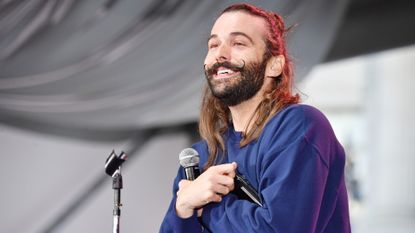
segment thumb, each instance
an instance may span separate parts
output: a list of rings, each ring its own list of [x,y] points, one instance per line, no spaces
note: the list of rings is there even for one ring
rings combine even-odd
[[[237,166],[236,162],[232,162],[232,163],[221,164],[221,165],[216,166],[217,171],[222,174],[227,173],[227,174],[232,173],[234,172],[237,167]]]

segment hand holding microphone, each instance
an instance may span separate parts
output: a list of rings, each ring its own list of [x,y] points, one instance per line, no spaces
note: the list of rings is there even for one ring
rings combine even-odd
[[[183,218],[187,218],[193,215],[194,210],[202,207],[210,202],[219,202],[222,200],[222,196],[227,194],[234,189],[234,180],[236,168],[237,167],[236,163],[220,164],[222,165],[213,166],[209,168],[198,177],[199,156],[196,150],[189,148],[183,150],[179,157],[180,159],[180,164],[184,167],[187,180],[181,180],[179,183],[179,189],[177,193],[176,206],[177,215]]]

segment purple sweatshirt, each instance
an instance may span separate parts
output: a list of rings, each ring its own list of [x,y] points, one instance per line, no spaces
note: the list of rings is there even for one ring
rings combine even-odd
[[[173,186],[173,198],[160,229],[160,233],[175,232],[192,233],[201,232],[228,233],[235,232],[240,233],[244,232],[309,233],[347,233],[351,232],[350,226],[347,195],[344,176],[345,156],[344,150],[336,138],[329,122],[321,112],[311,106],[296,104],[288,107],[277,113],[266,125],[260,137],[256,140],[241,148],[239,144],[242,135],[231,127],[225,135],[226,149],[226,154],[220,163],[237,162],[238,166],[238,173],[242,174],[258,192],[261,198],[263,206],[241,199],[231,193],[223,197],[221,203],[211,203],[203,207],[203,213],[201,218],[197,218],[196,213],[191,217],[186,219],[179,218],[175,211],[176,193],[178,189],[178,183],[181,179],[185,179],[184,172],[180,168]],[[200,153],[200,164],[206,163],[208,155],[206,142],[201,141],[192,146]]]

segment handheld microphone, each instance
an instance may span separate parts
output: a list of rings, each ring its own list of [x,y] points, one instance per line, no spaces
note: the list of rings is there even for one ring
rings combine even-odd
[[[197,151],[195,149],[191,148],[187,148],[183,150],[182,150],[179,156],[179,162],[180,164],[184,169],[187,181],[188,180],[194,180],[200,175],[199,164],[199,155]]]
[[[198,152],[192,148],[186,148],[180,153],[179,157],[179,161],[181,165],[184,169],[186,178],[188,180],[194,180],[200,175],[199,164],[199,160],[200,160]],[[231,192],[234,194],[240,199],[244,199],[252,202],[262,206],[261,198],[257,192],[249,183],[245,177],[237,173],[234,179],[235,189]]]

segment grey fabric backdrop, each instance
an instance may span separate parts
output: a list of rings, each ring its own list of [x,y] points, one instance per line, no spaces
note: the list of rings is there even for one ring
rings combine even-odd
[[[176,0],[160,1],[140,0],[107,1],[99,0],[82,1],[72,0],[51,0],[45,1],[28,0],[4,2],[0,13],[1,20],[0,29],[0,120],[4,123],[39,131],[77,137],[88,135],[93,139],[129,137],[131,132],[137,129],[197,121],[200,91],[204,81],[202,65],[210,28],[219,12],[234,1],[210,1]],[[299,24],[289,36],[288,42],[295,65],[297,81],[302,79],[312,67],[320,62],[327,53],[342,17],[347,0],[288,0],[270,1],[248,1],[270,10],[276,11],[285,17],[287,26]]]

